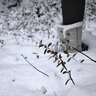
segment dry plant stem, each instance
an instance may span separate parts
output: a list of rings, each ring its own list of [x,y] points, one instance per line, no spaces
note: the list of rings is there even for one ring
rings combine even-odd
[[[45,73],[41,71],[34,66],[25,58],[23,54],[20,55],[25,59],[28,64],[39,72],[47,76],[48,77],[50,76]]]
[[[71,71],[69,71],[69,76],[73,84],[75,85],[75,83],[71,76]]]
[[[53,56],[50,57],[53,58],[51,57],[55,58],[54,64],[57,60],[59,62],[57,66],[58,67],[60,65],[62,65],[63,69],[62,67],[61,72],[63,74],[67,73],[69,75],[69,79],[66,81],[65,85],[67,85],[67,83],[71,80],[74,85],[75,85],[75,84],[71,76],[71,71],[68,71],[68,70],[65,64],[67,63],[63,61],[62,56],[61,54],[57,55],[57,52],[52,51],[49,47],[50,47],[52,43],[50,43],[46,46],[47,45],[42,44],[42,40],[41,39],[39,47],[44,47],[45,48],[44,53],[44,54],[49,53],[53,55]],[[65,72],[62,71],[65,69]],[[67,51],[66,54],[68,55]]]
[[[92,61],[96,63],[96,60],[93,59],[87,55],[83,53],[79,50],[73,47],[72,48],[80,53],[85,56]]]
[[[71,80],[74,85],[75,85],[75,83],[71,75],[71,71],[70,70],[69,72],[68,69],[67,68],[64,64],[63,67],[67,70],[65,71],[68,71],[67,74],[68,73],[70,79],[68,81],[70,81]],[[65,84],[66,86],[68,82],[66,82]],[[64,61],[62,59],[59,60]]]

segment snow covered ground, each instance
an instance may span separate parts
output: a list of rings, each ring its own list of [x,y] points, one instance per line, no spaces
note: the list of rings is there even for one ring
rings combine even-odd
[[[49,16],[44,15],[41,19],[37,18],[39,16],[35,15],[37,16],[35,20],[33,20],[33,16],[31,19],[32,14],[36,14],[35,13],[31,13],[31,8],[30,6],[26,8],[23,10],[24,6],[21,7],[16,9],[11,10],[10,14],[6,16],[5,15],[1,16],[0,21],[0,96],[96,96],[96,63],[93,62],[86,57],[79,53],[75,56],[76,62],[73,58],[70,62],[67,62],[66,66],[72,73],[72,77],[75,83],[75,86],[70,80],[66,86],[65,83],[68,79],[68,75],[64,73],[64,75],[60,73],[62,66],[56,67],[58,62],[54,63],[54,58],[53,58],[49,60],[49,57],[53,55],[49,54],[45,54],[44,56],[44,48],[39,48],[38,45],[39,47],[38,41],[39,43],[41,39],[42,40],[44,44],[49,44],[51,41],[54,45],[56,43],[57,39],[56,31],[54,29],[55,20],[61,19],[61,14],[56,17],[52,17],[53,14],[56,15],[55,11],[54,12],[49,10],[49,13],[46,14]],[[86,19],[85,27],[83,31],[82,41],[89,46],[89,50],[83,52],[86,54],[95,60],[96,60],[96,26],[94,21],[90,22]],[[32,65],[33,64],[35,67],[49,75],[49,77],[46,77],[48,76],[42,74],[30,66],[21,55],[22,53]],[[62,54],[63,58],[64,62],[65,61],[69,58],[63,52],[59,52],[58,54]],[[45,24],[47,20],[44,18],[48,19],[50,17],[51,21],[49,19],[45,27],[43,24]],[[34,27],[38,28],[40,23],[40,27],[38,32],[36,28]],[[82,59],[86,60],[82,63],[80,63],[80,62]],[[38,24],[38,23],[34,22],[37,20],[37,21],[41,20]],[[48,29],[47,28],[51,29],[49,31],[51,32],[45,31]],[[73,54],[74,53],[70,53],[70,58]],[[48,14],[51,13],[51,18]],[[43,19],[44,20],[46,21],[42,23]],[[49,24],[53,21],[52,25]],[[40,14],[44,14],[42,11]],[[53,5],[55,1],[56,0],[54,0]],[[53,6],[53,10],[55,10]],[[35,11],[35,7],[33,10]],[[21,14],[25,14],[24,16]],[[43,6],[42,9],[44,10]],[[60,13],[59,10],[58,13]],[[34,23],[31,22],[33,21]],[[52,28],[49,27],[51,26]]]

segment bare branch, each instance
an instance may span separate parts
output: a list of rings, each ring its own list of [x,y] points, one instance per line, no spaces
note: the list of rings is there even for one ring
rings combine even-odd
[[[75,83],[72,77],[71,76],[71,71],[68,72],[70,79],[75,86]]]
[[[39,72],[47,76],[48,77],[50,76],[45,73],[41,71],[34,66],[28,61],[26,57],[25,58],[23,54],[20,55],[25,59],[28,64]]]
[[[90,57],[79,50],[73,47],[72,48],[80,53],[85,56],[92,61],[96,63],[96,60],[95,60]]]

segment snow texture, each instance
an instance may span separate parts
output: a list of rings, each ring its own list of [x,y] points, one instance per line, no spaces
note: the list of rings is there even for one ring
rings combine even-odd
[[[27,0],[31,3],[25,6],[22,3],[21,6],[13,8],[10,9],[8,14],[2,14],[1,12],[0,19],[0,96],[96,96],[96,63],[93,62],[86,57],[79,53],[75,56],[76,62],[73,58],[70,62],[67,62],[66,66],[72,73],[72,77],[75,83],[75,85],[74,86],[70,80],[66,86],[65,83],[68,79],[68,75],[64,73],[64,75],[60,73],[62,66],[56,67],[57,65],[57,61],[55,64],[53,58],[49,60],[48,58],[52,55],[48,54],[44,55],[44,49],[38,47],[41,39],[43,43],[47,45],[51,42],[54,44],[59,40],[57,33],[54,28],[56,22],[60,22],[62,20],[60,4],[60,0],[40,0],[40,2],[35,0]],[[96,21],[95,23],[96,18],[89,20],[89,18],[85,11],[84,25],[82,38],[82,42],[88,45],[89,47],[88,51],[84,51],[85,55],[86,54],[95,60],[96,60],[96,25]],[[34,65],[35,67],[49,75],[49,77],[46,76],[37,71],[29,65],[21,55],[22,54],[26,57],[28,61]],[[57,55],[61,54],[64,61],[65,61],[69,58],[62,51],[57,53],[59,54]],[[82,63],[80,63],[80,62],[82,59],[86,60]],[[73,56],[73,53],[70,53],[70,57]],[[43,3],[41,2],[46,1]]]

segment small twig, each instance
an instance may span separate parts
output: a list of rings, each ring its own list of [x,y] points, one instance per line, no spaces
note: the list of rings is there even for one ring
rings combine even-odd
[[[52,58],[52,57],[55,58],[54,64],[57,60],[58,62],[58,63],[57,67],[61,65],[62,65],[63,68],[62,68],[60,72],[63,74],[67,73],[69,75],[69,79],[68,79],[65,84],[66,86],[69,81],[70,79],[75,86],[75,84],[74,80],[73,80],[71,75],[71,71],[68,71],[68,70],[65,64],[67,63],[63,61],[62,56],[61,54],[57,55],[57,52],[53,51],[48,47],[50,47],[52,43],[50,43],[46,46],[45,44],[42,44],[42,40],[41,39],[39,47],[44,47],[45,48],[44,53],[44,54],[49,53],[53,55],[54,56],[49,57]],[[67,52],[63,52],[68,55],[68,52],[66,51]],[[73,59],[75,55],[73,55],[72,57]],[[66,71],[63,72],[64,68]]]
[[[68,72],[70,79],[75,86],[75,83],[72,77],[71,76],[71,71]]]
[[[77,63],[77,61],[73,56],[73,58]]]
[[[93,59],[87,55],[83,53],[79,50],[73,47],[72,48],[80,53],[85,56],[92,61],[96,63],[96,60]]]
[[[31,64],[26,58],[26,56],[25,58],[23,54],[20,55],[25,59],[28,64],[39,72],[47,76],[48,77],[50,76],[45,73],[41,71]]]
[[[74,85],[75,85],[75,83],[72,77],[71,76],[71,71],[67,71],[66,73],[68,73],[69,77],[70,78],[66,81],[65,85],[67,85],[67,83],[71,80]]]

